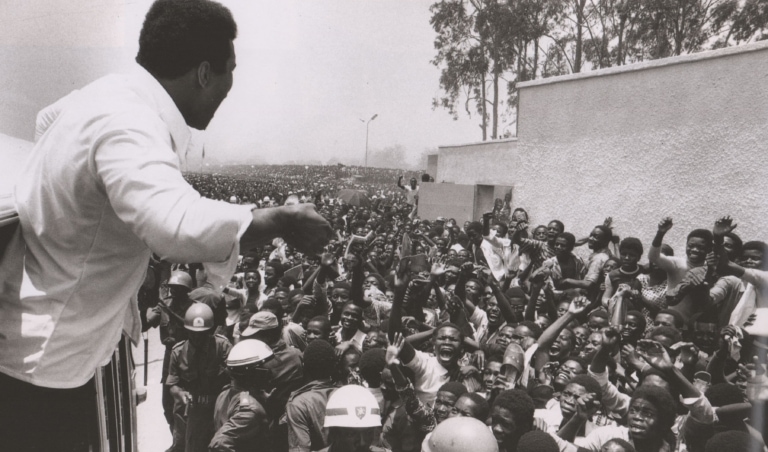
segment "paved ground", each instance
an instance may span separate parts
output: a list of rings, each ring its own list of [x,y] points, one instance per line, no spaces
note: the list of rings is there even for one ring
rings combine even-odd
[[[137,407],[138,433],[138,450],[142,452],[164,452],[171,444],[171,434],[164,416],[161,401],[161,394],[162,386],[160,382],[161,376],[164,347],[160,342],[158,328],[153,328],[148,331],[148,359],[147,400]],[[136,387],[144,386],[144,345],[133,348],[133,354],[136,365]]]

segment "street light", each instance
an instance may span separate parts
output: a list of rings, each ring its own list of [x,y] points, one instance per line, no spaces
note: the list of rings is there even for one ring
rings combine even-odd
[[[366,146],[365,151],[366,149],[365,158],[365,167],[367,173],[368,163],[368,144],[369,130],[369,126],[370,122],[376,119],[378,115],[379,114],[375,114],[367,121],[360,119],[360,121],[366,123]]]

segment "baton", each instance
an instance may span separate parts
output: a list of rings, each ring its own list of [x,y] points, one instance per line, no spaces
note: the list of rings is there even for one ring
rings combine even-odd
[[[148,334],[145,333],[144,336],[144,384],[145,388],[147,386],[148,378]]]
[[[183,325],[184,323],[184,318],[183,318],[174,312],[173,312],[169,306],[165,304],[163,300],[158,300],[158,306],[159,306],[164,310],[172,317],[174,318]]]

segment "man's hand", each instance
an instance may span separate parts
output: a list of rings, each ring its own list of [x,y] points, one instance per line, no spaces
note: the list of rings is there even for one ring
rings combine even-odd
[[[402,334],[398,332],[394,336],[394,341],[390,342],[386,350],[385,358],[387,365],[391,365],[394,363],[399,363],[398,357],[404,346],[405,340]]]
[[[671,217],[665,217],[659,222],[658,227],[658,231],[662,233],[665,233],[669,231],[673,226],[673,221]]]
[[[321,267],[329,268],[333,265],[335,261],[335,257],[330,253],[324,253],[321,258],[320,263]]]
[[[438,260],[432,265],[430,273],[433,276],[438,277],[444,274],[446,270],[446,259],[445,257]]]
[[[612,228],[612,224],[613,220],[612,217],[608,216],[604,221],[603,226],[610,228]]]
[[[721,237],[730,232],[734,230],[737,226],[737,224],[732,224],[733,219],[729,216],[725,216],[717,220],[716,221],[712,231],[713,235]]]
[[[493,212],[485,212],[482,217],[483,218],[483,222],[490,221],[493,217]]]
[[[576,415],[579,419],[584,420],[588,420],[594,415],[598,408],[598,403],[596,403],[596,395],[593,393],[587,393],[578,397],[576,401]]]
[[[665,372],[672,370],[674,367],[674,363],[667,352],[661,344],[655,341],[649,340],[638,340],[637,354],[650,365],[660,371]]]
[[[287,244],[302,252],[309,254],[316,254],[322,251],[325,245],[331,240],[334,232],[329,222],[319,214],[318,214],[314,205],[309,203],[306,203],[285,207],[282,224],[282,230],[287,231],[282,235]]]
[[[630,344],[625,344],[622,348],[621,354],[622,360],[633,367],[639,371],[645,363],[638,355],[635,349],[635,347]]]
[[[612,327],[602,332],[602,348],[606,351],[612,356],[615,354],[620,343],[620,333],[614,328]]]
[[[575,315],[581,314],[586,308],[590,303],[586,297],[582,296],[578,296],[573,299],[570,304],[568,308],[568,312]]]

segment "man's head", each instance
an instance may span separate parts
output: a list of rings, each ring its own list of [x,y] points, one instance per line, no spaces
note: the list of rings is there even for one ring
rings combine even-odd
[[[471,417],[479,420],[483,422],[487,420],[490,409],[490,406],[483,396],[475,392],[468,392],[463,394],[457,399],[449,416],[450,417]]]
[[[561,257],[569,254],[573,251],[575,244],[575,237],[573,234],[566,232],[562,232],[557,235],[554,242],[553,247],[556,256]]]
[[[593,394],[595,403],[600,401],[602,397],[602,391],[599,383],[593,377],[584,374],[575,376],[568,381],[561,393],[560,400],[560,406],[563,416],[569,418],[575,413],[579,398],[587,394]]]
[[[482,223],[476,221],[472,221],[466,228],[466,233],[471,243],[478,246],[482,243],[483,239],[482,231],[483,227]]]
[[[340,324],[343,331],[353,333],[358,330],[362,323],[363,312],[362,308],[352,303],[347,303],[342,310],[341,315]]]
[[[553,220],[546,226],[547,230],[547,240],[553,243],[556,238],[560,233],[564,232],[564,225],[561,221],[557,220]]]
[[[551,346],[549,352],[550,361],[563,361],[568,356],[569,356],[575,345],[575,338],[572,331],[566,328],[562,330]]]
[[[455,368],[459,359],[462,355],[463,351],[463,344],[464,336],[460,329],[455,325],[451,323],[443,323],[435,329],[433,336],[434,350],[435,355],[438,361],[444,368],[448,369]]]
[[[588,238],[588,245],[589,249],[594,250],[599,250],[604,248],[608,246],[612,239],[613,235],[611,229],[603,225],[599,225],[594,228],[590,234]]]
[[[622,342],[626,344],[633,344],[642,338],[646,326],[646,322],[645,318],[641,312],[633,310],[627,312],[625,319],[621,327],[621,334]]]
[[[372,349],[363,353],[359,362],[359,371],[360,375],[366,382],[369,388],[379,388],[382,382],[382,373],[386,366],[386,362],[385,358],[386,352],[384,349]]]
[[[320,339],[329,342],[331,331],[331,326],[329,318],[326,316],[321,315],[313,318],[308,322],[306,330],[306,342],[310,343],[315,340]]]
[[[248,327],[242,332],[241,336],[245,338],[256,339],[262,341],[268,345],[273,346],[280,339],[281,327],[279,319],[273,312],[262,310],[253,315],[250,320]]]
[[[335,366],[336,360],[334,348],[327,341],[321,340],[314,340],[307,345],[304,352],[304,374],[308,381],[315,380],[329,379],[335,374]]]
[[[620,243],[619,250],[621,265],[627,269],[634,269],[636,265],[639,261],[643,254],[643,246],[641,241],[634,237],[625,237]]]
[[[556,391],[561,391],[570,380],[579,375],[587,374],[587,363],[582,359],[575,357],[570,357],[559,367],[555,374],[552,384]]]
[[[534,403],[528,394],[521,390],[517,389],[510,389],[502,392],[495,398],[491,411],[491,428],[499,446],[499,450],[516,450],[516,446],[521,436],[529,431],[533,428]]]
[[[231,88],[233,80],[232,73],[236,65],[233,42],[237,34],[237,27],[230,11],[221,4],[206,0],[185,1],[157,0],[151,7],[145,18],[139,38],[139,51],[135,60],[164,85],[190,127],[202,130],[206,128],[221,103]]]
[[[655,317],[653,323],[655,327],[664,326],[674,327],[675,328],[680,329],[683,327],[684,321],[683,317],[678,311],[671,309],[662,309]]]
[[[760,241],[749,241],[743,245],[740,260],[739,258],[739,263],[742,267],[752,269],[765,270],[765,265],[768,261],[765,259],[768,254],[768,245]]]
[[[602,309],[597,309],[592,312],[589,315],[587,324],[590,330],[594,332],[596,331],[600,331],[600,329],[609,325],[610,324],[608,312]]]
[[[630,438],[634,441],[666,436],[667,432],[674,424],[676,416],[676,403],[668,391],[662,388],[654,386],[640,386],[634,391],[627,414],[627,423]]]
[[[707,254],[711,251],[713,239],[712,232],[706,229],[695,229],[689,233],[686,243],[686,254],[690,263],[699,264],[704,262]]]
[[[434,411],[435,418],[438,423],[448,418],[450,415],[458,398],[467,392],[467,388],[463,384],[454,381],[445,383],[439,388],[435,398]]]

